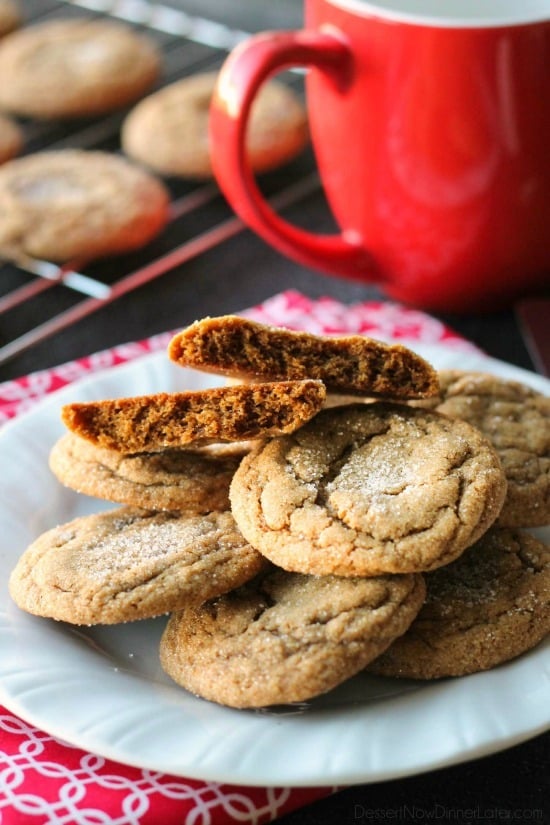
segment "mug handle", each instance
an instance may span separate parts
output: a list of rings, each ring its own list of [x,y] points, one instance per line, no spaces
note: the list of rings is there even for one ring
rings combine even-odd
[[[209,133],[213,170],[220,187],[239,216],[259,235],[280,251],[303,264],[333,274],[373,281],[379,278],[372,257],[353,233],[318,235],[301,229],[280,218],[270,207],[257,186],[247,156],[245,140],[247,124],[253,101],[261,85],[271,74],[298,65],[312,65],[329,75],[337,86],[344,91],[351,78],[353,56],[342,35],[312,30],[271,32],[254,35],[231,52],[221,69],[210,107]]]

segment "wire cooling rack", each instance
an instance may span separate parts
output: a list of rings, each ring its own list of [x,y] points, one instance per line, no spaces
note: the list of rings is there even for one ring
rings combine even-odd
[[[242,231],[245,227],[228,206],[214,182],[198,183],[174,179],[164,179],[171,195],[170,219],[163,233],[137,253],[117,257],[115,267],[112,260],[95,261],[85,266],[70,262],[62,266],[43,260],[30,260],[24,264],[0,263],[0,365],[101,308],[175,268],[185,267],[187,263]],[[158,87],[198,72],[218,69],[231,49],[252,34],[227,20],[214,19],[196,11],[216,9],[214,3],[179,0],[163,3],[152,0],[75,0],[69,3],[50,0],[27,0],[26,24],[68,16],[118,19],[147,34],[157,42],[163,54],[163,72]],[[120,152],[119,134],[129,107],[101,118],[65,122],[24,120],[22,124],[25,132],[25,153],[72,148]],[[314,163],[302,160],[295,170],[291,163],[285,173],[264,176],[261,185],[273,206],[280,211],[317,191],[319,185]],[[32,319],[32,325],[22,330],[18,312],[24,302],[27,309],[31,301],[34,309],[24,317]],[[283,79],[302,92],[302,74],[288,72]],[[43,302],[45,292],[56,293],[56,301]],[[54,304],[55,313],[46,314]]]

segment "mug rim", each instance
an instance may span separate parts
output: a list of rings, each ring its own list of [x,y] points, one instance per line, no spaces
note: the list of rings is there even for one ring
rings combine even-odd
[[[399,22],[441,28],[498,28],[531,24],[550,22],[550,0],[526,0],[518,5],[517,0],[509,2],[508,14],[502,14],[500,10],[503,4],[499,3],[497,8],[493,2],[493,16],[478,10],[491,6],[491,0],[473,0],[468,4],[460,2],[461,11],[467,4],[471,11],[470,15],[439,14],[432,12],[412,11],[406,8],[407,3],[402,0],[325,0],[329,4],[364,17],[375,17],[390,22]],[[423,0],[417,0],[418,6],[434,5]],[[440,0],[442,6],[445,0]]]

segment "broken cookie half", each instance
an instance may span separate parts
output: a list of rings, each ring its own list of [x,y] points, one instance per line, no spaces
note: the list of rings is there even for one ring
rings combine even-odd
[[[439,385],[437,371],[418,354],[399,344],[387,344],[362,335],[339,337],[323,336],[266,325],[238,316],[229,315],[199,320],[174,336],[168,347],[168,354],[171,360],[183,366],[245,380],[262,381],[313,379],[322,380],[329,393],[385,397],[397,400],[426,398],[438,395]]]

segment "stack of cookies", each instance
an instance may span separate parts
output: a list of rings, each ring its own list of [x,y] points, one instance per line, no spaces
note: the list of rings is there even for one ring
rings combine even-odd
[[[22,555],[10,579],[10,592],[19,606],[30,613],[77,624],[110,624],[170,614],[160,644],[160,661],[167,674],[195,695],[233,707],[258,707],[302,701],[328,691],[364,669],[386,676],[426,679],[463,675],[495,666],[535,646],[550,631],[550,551],[544,543],[523,529],[550,524],[550,400],[525,386],[487,375],[437,371],[404,346],[384,344],[361,336],[334,338],[270,327],[235,316],[199,320],[173,338],[167,354],[175,363],[226,377],[226,383],[213,389],[70,404],[61,409],[67,431],[51,452],[50,467],[61,482],[74,489],[124,506],[58,526],[39,537]]]

